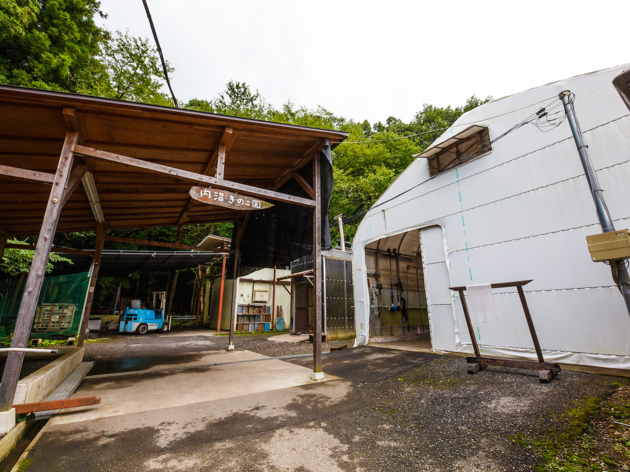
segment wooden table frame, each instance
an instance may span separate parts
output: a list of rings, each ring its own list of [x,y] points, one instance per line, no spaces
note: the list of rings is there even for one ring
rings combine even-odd
[[[492,358],[481,356],[480,350],[474,332],[464,293],[466,290],[466,286],[454,287],[450,287],[450,290],[459,292],[463,310],[472,344],[476,356],[467,358],[469,374],[474,374],[489,365],[535,370],[539,370],[539,379],[541,383],[546,383],[552,380],[561,371],[560,364],[545,362],[539,343],[536,332],[525,297],[523,286],[529,284],[532,280],[490,284],[492,289],[516,287],[518,292],[537,356],[538,361]]]

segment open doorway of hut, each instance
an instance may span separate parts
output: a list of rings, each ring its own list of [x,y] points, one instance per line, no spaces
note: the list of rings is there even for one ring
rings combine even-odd
[[[383,238],[367,245],[365,249],[370,307],[370,337],[411,335],[426,340],[426,348],[431,349],[430,332],[422,260],[418,230],[414,230]]]

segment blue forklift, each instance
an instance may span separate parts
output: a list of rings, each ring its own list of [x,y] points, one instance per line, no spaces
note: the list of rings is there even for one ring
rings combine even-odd
[[[120,323],[119,332],[124,333],[135,333],[143,335],[150,331],[159,331],[165,333],[171,329],[172,316],[165,316],[166,300],[166,292],[153,292],[153,304],[144,304],[141,300],[137,299],[131,300],[130,306],[126,308]]]

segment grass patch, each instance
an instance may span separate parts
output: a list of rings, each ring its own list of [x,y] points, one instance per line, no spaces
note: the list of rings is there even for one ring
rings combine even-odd
[[[27,458],[21,461],[17,470],[18,472],[22,472],[25,471],[27,467],[28,467],[33,463],[34,459],[30,458]]]
[[[564,424],[565,428],[561,431],[545,432],[539,440],[530,440],[521,435],[512,438],[513,442],[524,447],[536,449],[541,454],[543,462],[537,469],[542,472],[584,472],[630,470],[630,428],[613,422],[630,423],[630,388],[625,381],[611,384],[616,390],[601,397],[588,397],[576,402],[576,406],[561,415],[554,415],[554,419]]]

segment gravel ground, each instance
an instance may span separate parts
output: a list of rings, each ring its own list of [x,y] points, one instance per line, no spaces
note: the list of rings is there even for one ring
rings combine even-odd
[[[227,422],[245,422],[251,429],[220,441],[208,438],[204,445],[183,442],[182,448],[155,457],[149,466],[155,470],[340,471],[486,471],[533,470],[543,465],[542,450],[531,445],[536,439],[568,430],[571,418],[567,413],[583,399],[609,396],[619,388],[618,378],[564,371],[549,384],[539,384],[536,372],[491,367],[472,376],[466,373],[464,357],[440,356],[370,347],[361,347],[324,355],[324,371],[343,379],[329,383],[331,389],[338,381],[349,387],[344,399],[333,407],[315,395],[301,406],[297,417],[289,411],[285,419],[256,419],[251,412],[242,412],[223,419]],[[138,349],[138,355],[147,355],[157,339],[137,336],[88,345],[86,358],[103,359],[120,357],[121,347]],[[309,343],[286,344],[267,341],[267,336],[237,336],[236,349],[246,349],[271,356],[312,353],[312,347]],[[200,352],[224,349],[228,342],[227,337],[202,337],[191,332],[191,336],[164,339],[159,352],[169,351],[168,344],[180,352]],[[290,359],[298,365],[310,366],[310,358]],[[325,343],[324,351],[337,346],[347,343]]]

